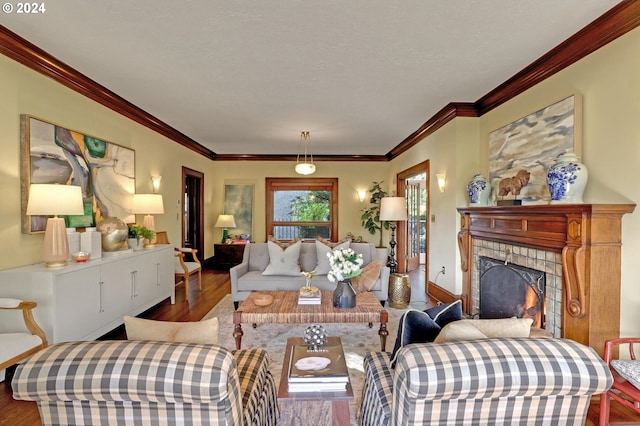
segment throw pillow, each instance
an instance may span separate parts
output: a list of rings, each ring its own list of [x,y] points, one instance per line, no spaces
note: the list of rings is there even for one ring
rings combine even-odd
[[[505,318],[503,319],[493,319],[463,320],[451,322],[442,329],[434,341],[437,343],[452,341],[457,341],[504,337],[529,337],[530,333],[530,328],[533,320],[529,318],[525,319],[515,318]]]
[[[444,304],[433,307],[426,310],[425,311],[441,328],[453,321],[457,321],[462,319],[462,302],[460,299],[448,304]]]
[[[374,285],[380,274],[380,271],[384,265],[383,261],[375,260],[368,264],[363,267],[361,275],[352,279],[352,283],[358,292],[371,291]]]
[[[270,240],[268,241],[269,263],[266,268],[261,274],[264,275],[301,276],[301,269],[298,262],[302,242],[299,240],[284,249],[274,242]]]
[[[270,235],[267,240],[276,244],[281,248],[284,250],[297,242],[302,240],[302,238],[301,237],[297,237],[294,239],[290,241],[286,242],[281,241]]]
[[[330,270],[330,265],[329,260],[327,255],[333,251],[345,248],[345,249],[350,247],[351,240],[347,239],[337,243],[332,243],[320,237],[319,236],[315,243],[317,260],[316,273],[318,275],[327,275]]]
[[[124,317],[125,328],[128,340],[141,340],[203,344],[217,344],[218,340],[218,336],[219,322],[217,317],[197,322],[179,322],[159,321],[151,320],[128,316]]]
[[[413,309],[409,309],[400,318],[398,326],[398,331],[394,347],[391,356],[391,368],[395,368],[397,353],[401,347],[413,343],[421,343],[432,342],[436,337],[440,331],[440,326],[425,312]]]
[[[640,360],[611,360],[610,364],[619,374],[634,386],[640,390]]]

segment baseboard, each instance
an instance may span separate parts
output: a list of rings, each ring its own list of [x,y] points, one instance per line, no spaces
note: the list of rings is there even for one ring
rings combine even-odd
[[[456,295],[430,281],[428,289],[428,296],[442,303],[449,303],[453,302],[462,298],[460,295]]]

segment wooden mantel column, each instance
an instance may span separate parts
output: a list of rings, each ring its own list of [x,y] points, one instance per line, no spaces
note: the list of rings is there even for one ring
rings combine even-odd
[[[463,276],[463,296],[465,312],[470,313],[471,282],[473,263],[473,238],[493,241],[561,253],[563,268],[563,291],[562,336],[591,346],[602,355],[605,340],[619,337],[621,262],[621,221],[623,214],[634,212],[635,204],[554,204],[541,205],[457,208],[461,216],[461,228],[458,238]]]

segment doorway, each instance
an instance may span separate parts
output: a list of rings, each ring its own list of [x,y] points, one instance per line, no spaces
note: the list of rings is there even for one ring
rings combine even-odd
[[[424,272],[424,282],[428,283],[428,266],[429,234],[427,218],[429,217],[429,185],[430,165],[428,160],[399,173],[397,177],[397,186],[396,191],[399,196],[404,196],[407,203],[408,220],[398,226],[398,255],[399,271],[406,273],[421,268]]]
[[[203,210],[204,200],[203,196],[204,192],[204,173],[190,169],[186,167],[182,167],[183,208],[182,223],[182,247],[192,248],[197,249],[201,255],[200,259],[204,259],[204,214]]]

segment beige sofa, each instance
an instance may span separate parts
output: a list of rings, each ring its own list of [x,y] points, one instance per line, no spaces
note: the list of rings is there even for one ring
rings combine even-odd
[[[285,275],[262,275],[270,261],[268,243],[247,243],[245,249],[242,263],[230,269],[231,291],[236,310],[241,301],[245,300],[251,291],[260,291],[297,290],[305,284],[305,277],[301,274],[289,276]],[[303,271],[311,271],[317,268],[318,262],[318,256],[315,242],[303,242],[300,249],[299,264]],[[387,299],[388,289],[389,267],[383,266],[371,290],[383,304]],[[375,245],[371,243],[351,243],[350,248],[363,256],[363,268],[376,259],[376,252]],[[312,285],[322,290],[333,290],[337,284],[329,281],[326,274],[320,275],[316,274],[312,278]]]

